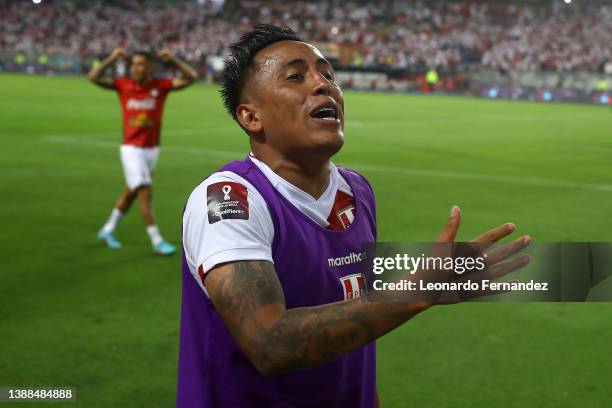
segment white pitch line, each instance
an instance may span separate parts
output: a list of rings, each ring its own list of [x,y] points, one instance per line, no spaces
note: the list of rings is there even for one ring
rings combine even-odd
[[[232,151],[214,150],[186,147],[163,146],[163,151],[176,153],[208,156],[224,158],[231,158],[235,159],[245,157],[246,153]],[[86,138],[80,138],[69,136],[52,135],[42,138],[47,142],[74,145],[102,147],[119,149],[120,143],[101,140],[93,140]]]
[[[116,137],[118,140],[121,136],[122,132],[119,128],[117,131],[110,131],[88,132],[86,134],[78,133],[54,134],[50,135],[46,135],[46,137],[69,138],[82,139],[80,138],[93,136],[98,137]],[[203,134],[203,128],[186,128],[184,129],[174,129],[170,131],[164,131],[164,134],[170,134],[170,137],[181,136],[185,136]],[[240,132],[241,130],[235,126],[226,126],[222,127],[206,128],[205,132]]]
[[[441,171],[422,169],[381,166],[375,165],[362,164],[354,166],[363,170],[376,172],[395,173],[426,177],[431,177],[489,182],[498,182],[557,188],[581,189],[599,191],[612,192],[612,185],[576,182],[570,182],[557,180],[499,175],[489,175],[474,173]]]
[[[351,163],[342,163],[343,166],[367,171],[425,177],[503,183],[509,183],[552,188],[579,189],[606,192],[612,192],[612,184],[602,184],[575,182],[537,178],[496,175],[490,175],[474,173],[442,171],[423,169]],[[191,147],[163,146],[163,151],[166,152],[215,157],[227,159],[240,159],[245,156],[246,152],[206,149]],[[65,144],[113,148],[118,149],[120,143],[63,135],[51,135],[42,138],[45,142]]]

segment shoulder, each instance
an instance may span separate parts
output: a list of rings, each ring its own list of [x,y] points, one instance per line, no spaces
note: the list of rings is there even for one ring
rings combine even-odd
[[[201,265],[206,273],[217,264],[240,260],[272,260],[271,251],[275,230],[267,205],[257,190],[244,178],[230,171],[219,171],[212,174],[197,185],[189,196],[183,216],[183,246],[186,258],[192,272]]]
[[[337,166],[338,171],[345,177],[357,177],[365,180],[365,176],[353,169],[347,168],[348,167]]]
[[[213,185],[227,183],[238,183],[245,187],[250,191],[257,192],[255,188],[248,180],[232,171],[224,170],[220,170],[211,174],[201,181],[193,190],[189,197],[189,201],[196,197],[206,195],[207,190]]]
[[[352,169],[344,167],[338,167],[338,170],[343,179],[347,181],[351,185],[359,187],[364,186],[369,190],[372,195],[374,195],[373,189],[370,183],[367,178],[360,173]]]
[[[263,209],[267,210],[267,205],[264,199],[257,189],[247,180],[241,176],[231,171],[226,171],[222,170],[214,173],[207,177],[196,186],[188,198],[185,210],[186,216],[192,210],[206,208],[208,212],[209,223],[213,223],[222,219],[234,217],[237,219],[243,218],[248,219],[252,213],[253,209],[261,211]],[[229,211],[225,214],[221,213],[224,209]]]

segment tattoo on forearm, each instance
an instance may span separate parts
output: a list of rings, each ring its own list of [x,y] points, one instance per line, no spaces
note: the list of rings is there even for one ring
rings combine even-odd
[[[223,318],[229,330],[258,369],[269,374],[277,374],[291,369],[313,365],[324,362],[364,345],[399,325],[418,312],[407,312],[406,304],[368,301],[367,296],[349,301],[313,307],[285,310],[284,295],[272,264],[264,261],[233,262],[231,271],[227,273],[217,282],[213,300],[216,308]],[[272,309],[281,311],[276,319],[271,321],[263,316]]]

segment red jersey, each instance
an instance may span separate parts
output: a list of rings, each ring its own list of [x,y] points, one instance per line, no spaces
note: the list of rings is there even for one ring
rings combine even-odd
[[[154,147],[159,145],[160,139],[161,122],[165,100],[168,93],[172,88],[172,79],[154,79],[144,84],[140,84],[129,78],[123,77],[114,79],[114,84],[117,90],[121,103],[123,119],[123,131],[124,137],[123,144],[141,147]]]

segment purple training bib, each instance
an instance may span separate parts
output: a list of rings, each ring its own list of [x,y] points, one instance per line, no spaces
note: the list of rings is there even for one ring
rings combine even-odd
[[[376,373],[375,342],[317,366],[295,370],[275,378],[267,378],[260,374],[240,349],[211,302],[190,273],[183,249],[182,268],[183,282],[177,400],[177,408],[224,407],[374,407],[376,398]],[[361,268],[361,244],[376,241],[375,201],[371,187],[364,177],[351,170],[339,168],[339,172],[351,187],[355,201],[355,219],[349,228],[344,230],[331,230],[317,224],[305,215],[279,193],[255,164],[247,156],[246,160],[231,162],[218,171],[230,171],[249,181],[266,201],[274,224],[273,261],[284,292],[287,309],[321,305],[351,299],[365,293],[365,284]],[[239,218],[220,222],[242,222]],[[202,209],[206,210],[206,203],[202,203]]]

